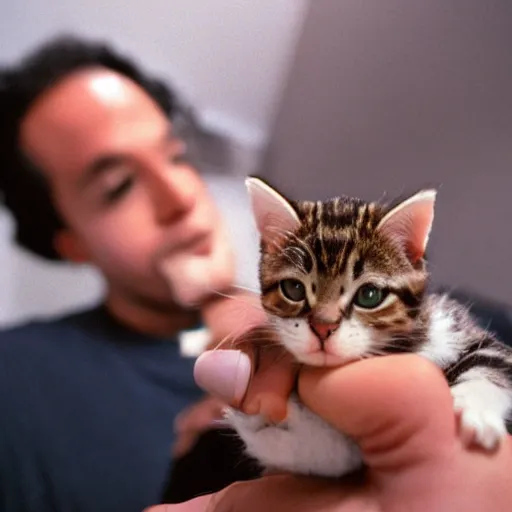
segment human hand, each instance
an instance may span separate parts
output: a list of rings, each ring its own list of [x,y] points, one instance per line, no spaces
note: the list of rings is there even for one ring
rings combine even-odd
[[[341,368],[303,368],[299,375],[299,394],[306,405],[340,430],[352,436],[360,445],[368,470],[363,482],[338,481],[289,475],[266,476],[254,481],[235,484],[214,495],[204,496],[180,505],[152,507],[151,512],[224,511],[317,511],[360,512],[374,511],[397,512],[401,511],[430,512],[458,511],[471,512],[511,510],[512,502],[512,487],[509,483],[512,466],[512,443],[509,435],[498,452],[490,453],[465,448],[460,439],[450,391],[442,374],[433,364],[416,355],[395,355],[359,361]],[[218,363],[219,354],[216,361],[205,355],[196,373],[203,378],[202,385],[215,395],[218,383],[208,377],[210,362]],[[251,364],[236,364],[233,355],[225,354],[231,360],[232,382],[250,382]],[[230,403],[244,405],[240,390],[233,386]],[[249,390],[258,377],[257,372],[252,378]],[[221,391],[225,399],[227,391],[225,384]]]
[[[216,397],[206,396],[198,402],[193,404],[182,411],[176,418],[174,424],[174,428],[176,435],[176,440],[172,448],[172,454],[175,459],[185,456],[195,445],[202,434],[208,430],[218,428],[222,423],[222,411],[226,404]]]
[[[211,351],[218,349],[235,348],[248,355],[247,364],[258,369],[258,378],[254,379],[246,394],[247,380],[239,383],[244,394],[244,401],[240,406],[249,414],[264,414],[271,421],[278,423],[286,418],[288,397],[294,382],[295,374],[290,355],[283,350],[270,326],[266,325],[266,316],[261,307],[259,296],[252,293],[239,293],[229,297],[219,297],[204,304],[202,310],[203,320],[208,328],[212,340],[208,347]],[[222,410],[231,400],[230,396],[218,398],[207,397],[189,407],[179,414],[175,421],[175,431],[178,436],[172,451],[175,458],[182,457],[192,449],[203,432],[213,428],[222,426]],[[229,364],[225,373],[223,360],[226,354],[234,354],[236,358],[240,352],[219,350],[220,357],[218,363],[210,362],[210,366],[216,373],[217,383],[221,382],[224,377],[228,377],[227,388],[231,385],[229,378],[230,373]],[[211,357],[216,358],[215,352],[210,352]],[[200,383],[201,374],[197,375]]]
[[[201,372],[203,356],[199,357],[195,367],[200,371],[195,373],[196,382],[201,386],[203,376],[214,378],[219,386],[228,389],[225,395],[217,389],[217,396],[227,403],[233,404],[249,414],[263,414],[270,422],[279,423],[287,417],[287,401],[294,384],[298,368],[289,352],[283,348],[274,329],[267,322],[267,317],[262,308],[259,296],[253,293],[238,293],[230,297],[221,297],[204,304],[202,311],[203,319],[211,334],[212,341],[205,356],[207,361],[206,372]],[[234,383],[231,379],[233,373],[229,367],[244,363],[247,368],[246,377]],[[252,380],[251,385],[246,390],[249,379],[255,370],[258,376]],[[234,399],[231,395],[231,389],[234,385],[236,390]]]

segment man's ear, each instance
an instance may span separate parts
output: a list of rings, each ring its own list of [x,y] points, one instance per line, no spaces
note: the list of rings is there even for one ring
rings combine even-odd
[[[68,229],[62,229],[58,231],[54,237],[54,248],[61,257],[74,263],[88,263],[90,259],[89,255],[83,244],[77,235]]]

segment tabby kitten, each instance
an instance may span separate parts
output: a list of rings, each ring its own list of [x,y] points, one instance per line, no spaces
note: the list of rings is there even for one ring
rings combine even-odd
[[[301,362],[316,366],[335,365],[359,359],[400,352],[414,352],[431,360],[443,370],[451,388],[455,409],[461,413],[461,436],[469,444],[474,443],[489,451],[498,448],[507,431],[506,426],[512,410],[512,351],[478,326],[463,306],[446,296],[426,293],[428,275],[424,256],[434,216],[435,190],[423,190],[392,208],[343,196],[324,202],[290,201],[259,179],[249,178],[246,183],[251,200],[254,217],[261,237],[260,278],[262,305],[280,335],[281,343]],[[300,473],[327,476],[340,476],[359,467],[362,463],[359,450],[352,441],[331,427],[292,396],[289,405],[289,415],[284,425],[268,425],[261,416],[248,416],[229,408],[226,416],[245,443],[248,452],[266,467]]]

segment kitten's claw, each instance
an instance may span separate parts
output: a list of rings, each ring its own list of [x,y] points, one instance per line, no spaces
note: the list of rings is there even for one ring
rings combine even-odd
[[[460,416],[460,434],[463,441],[467,446],[476,445],[481,447],[488,451],[492,451],[497,449],[507,434],[507,430],[503,419],[493,411],[481,410],[468,406],[463,397],[454,396],[454,409]]]
[[[490,452],[498,448],[506,434],[506,429],[501,418],[496,416],[491,413],[481,412],[470,410],[464,410],[461,415],[461,435],[463,440],[467,445],[476,444]]]

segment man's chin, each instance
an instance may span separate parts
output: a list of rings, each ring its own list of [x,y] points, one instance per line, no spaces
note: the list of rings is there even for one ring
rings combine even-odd
[[[216,265],[211,256],[195,256],[187,255],[178,258],[176,257],[161,261],[160,270],[169,286],[173,300],[183,307],[191,308],[200,306],[213,295],[221,293],[230,287],[233,281],[232,268],[227,268],[227,265]]]

